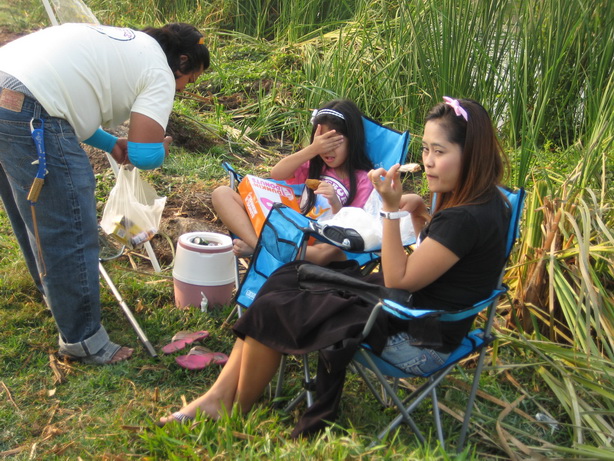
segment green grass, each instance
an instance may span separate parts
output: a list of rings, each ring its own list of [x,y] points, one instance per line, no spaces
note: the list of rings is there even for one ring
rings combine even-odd
[[[0,264],[2,311],[0,322],[1,391],[0,410],[0,453],[21,450],[13,459],[74,459],[79,456],[86,459],[120,456],[160,459],[199,459],[216,456],[238,459],[268,458],[317,459],[377,458],[388,459],[481,459],[485,456],[504,456],[489,430],[503,409],[480,399],[476,419],[481,434],[472,434],[470,451],[457,458],[439,449],[433,439],[422,448],[406,427],[384,444],[371,448],[372,437],[393,415],[390,410],[383,411],[356,376],[349,376],[337,426],[313,440],[291,441],[289,435],[301,409],[289,415],[271,407],[272,402],[268,394],[248,416],[233,414],[217,422],[200,420],[194,424],[161,429],[153,426],[153,421],[180,408],[182,399],[191,400],[207,389],[217,375],[219,369],[212,367],[196,373],[183,370],[174,363],[174,355],[151,358],[140,345],[117,302],[106,287],[102,286],[102,319],[114,341],[135,347],[135,357],[124,363],[107,367],[94,367],[77,364],[60,367],[64,374],[63,382],[57,382],[51,369],[49,355],[57,350],[57,329],[29,279],[15,243],[5,231],[1,241],[2,260]],[[167,268],[158,276],[143,264],[140,271],[131,270],[126,257],[104,263],[106,268],[157,351],[179,330],[209,330],[212,336],[206,340],[207,347],[229,353],[234,338],[230,330],[221,326],[230,312],[230,306],[204,315],[198,309],[182,310],[174,307],[172,281]],[[494,369],[485,373],[484,391],[506,401],[513,401],[518,391]],[[285,396],[292,397],[300,388],[301,367],[291,359],[285,381]],[[523,438],[531,434],[531,423],[517,417],[505,425],[516,437]],[[443,395],[444,404],[458,410],[463,403],[466,393],[451,386]],[[432,416],[429,411],[417,410],[416,419],[428,433]],[[451,435],[458,431],[461,423],[446,417],[444,427]],[[8,232],[7,218],[0,212],[0,228]],[[536,406],[526,401],[524,409],[534,415]]]
[[[60,367],[64,374],[62,382],[57,382],[51,369],[49,355],[57,351],[57,329],[29,279],[16,244],[8,231],[6,216],[0,212],[2,262],[0,266],[2,310],[0,322],[0,391],[3,395],[0,405],[0,453],[20,451],[13,459],[74,459],[79,456],[86,459],[108,456],[149,457],[156,459],[198,459],[214,455],[239,459],[266,458],[319,459],[375,458],[390,459],[479,459],[483,456],[503,455],[495,442],[477,435],[472,436],[470,452],[457,458],[439,449],[432,440],[422,448],[407,428],[383,444],[369,448],[373,436],[394,413],[383,411],[355,376],[349,376],[337,426],[314,440],[290,441],[289,435],[300,411],[289,415],[271,407],[270,396],[265,396],[255,410],[246,416],[235,414],[216,422],[202,420],[193,425],[160,429],[151,424],[154,420],[180,408],[182,399],[190,400],[205,391],[219,373],[215,366],[199,372],[188,372],[175,365],[174,355],[151,358],[139,344],[117,302],[106,287],[102,286],[102,318],[114,341],[135,347],[135,356],[127,362],[108,367],[94,367],[77,364]],[[206,329],[212,333],[205,343],[212,349],[229,353],[233,339],[232,333],[221,325],[230,313],[230,306],[205,315],[197,309],[183,310],[174,307],[173,286],[166,267],[161,275],[156,275],[144,264],[138,272],[131,269],[126,257],[104,263],[112,278],[156,349],[167,343],[176,331]],[[493,372],[487,372],[485,391],[505,400],[514,400],[515,390]],[[291,359],[285,381],[285,395],[291,397],[300,389],[301,370],[299,363]],[[481,402],[477,420],[488,426],[496,419],[502,408]],[[451,387],[444,395],[446,406],[460,407],[466,394]],[[428,432],[431,418],[430,411],[419,410],[416,418]],[[449,419],[443,421],[451,435],[458,431],[459,423]],[[523,429],[515,436],[522,437],[529,430]]]

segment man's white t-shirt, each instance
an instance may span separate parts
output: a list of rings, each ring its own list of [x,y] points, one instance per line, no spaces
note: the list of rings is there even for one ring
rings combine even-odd
[[[51,116],[62,118],[70,123],[80,140],[88,139],[100,126],[108,128],[116,126],[126,121],[133,111],[152,118],[165,129],[172,109],[175,92],[175,78],[167,62],[166,56],[157,41],[145,33],[125,28],[82,24],[64,24],[39,31],[9,43],[0,49],[0,70],[12,75],[22,82]]]

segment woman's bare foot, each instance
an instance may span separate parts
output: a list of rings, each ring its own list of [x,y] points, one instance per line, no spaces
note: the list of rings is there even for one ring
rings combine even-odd
[[[223,406],[220,400],[216,400],[207,397],[207,393],[199,398],[191,402],[186,406],[177,412],[165,417],[160,418],[158,425],[163,426],[170,422],[181,422],[193,420],[198,413],[205,415],[208,419],[215,420],[219,419]]]
[[[242,240],[238,239],[233,239],[233,252],[236,257],[251,257],[254,252],[254,248],[253,248],[247,244]]]

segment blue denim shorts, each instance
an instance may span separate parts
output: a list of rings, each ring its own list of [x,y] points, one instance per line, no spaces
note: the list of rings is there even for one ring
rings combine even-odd
[[[441,353],[434,350],[419,347],[412,345],[418,342],[412,336],[405,332],[401,332],[389,337],[386,345],[381,354],[381,358],[400,369],[409,374],[420,376],[428,374],[442,366],[450,355],[449,353]]]

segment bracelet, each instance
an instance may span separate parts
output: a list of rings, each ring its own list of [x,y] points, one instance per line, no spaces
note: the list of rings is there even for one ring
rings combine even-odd
[[[400,210],[395,212],[381,211],[380,209],[380,216],[386,219],[395,220],[409,215],[409,212]]]

